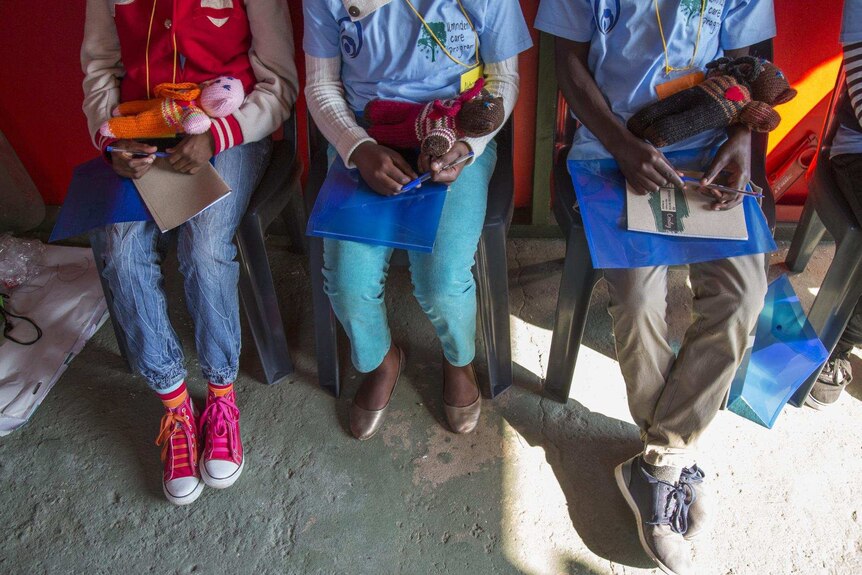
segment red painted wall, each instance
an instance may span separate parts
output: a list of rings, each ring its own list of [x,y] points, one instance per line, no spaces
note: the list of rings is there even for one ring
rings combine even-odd
[[[784,72],[791,84],[796,84],[803,80],[815,69],[840,55],[839,32],[843,0],[775,0],[775,6],[778,34],[774,42],[775,61]],[[767,163],[767,171],[771,172],[783,164],[793,150],[809,131],[819,136],[831,94],[830,90],[823,99],[802,119],[784,117],[784,121],[797,121],[796,125],[770,153]],[[803,185],[797,185],[782,198],[781,203],[803,204],[808,189]],[[828,87],[821,87],[821,91],[830,89],[834,83],[834,77],[828,80]]]
[[[84,1],[62,2],[43,0],[30,0],[26,2],[0,2],[0,76],[3,88],[0,92],[0,128],[12,144],[48,204],[61,204],[73,166],[96,155],[89,142],[84,117],[80,107],[82,97],[79,52],[83,31]],[[775,43],[777,61],[793,82],[803,78],[808,70],[836,54],[841,0],[776,0],[779,35]],[[535,120],[537,48],[521,55],[521,95],[516,111],[516,161],[515,170],[517,201],[518,206],[529,205],[532,180]],[[791,147],[808,129],[818,133],[824,111],[822,104],[787,136],[770,157],[770,166],[778,165]],[[301,0],[288,0],[294,22],[300,77],[304,76],[301,52]],[[540,0],[520,0],[528,23],[532,24]],[[296,106],[300,139],[304,150],[305,107],[302,98]]]

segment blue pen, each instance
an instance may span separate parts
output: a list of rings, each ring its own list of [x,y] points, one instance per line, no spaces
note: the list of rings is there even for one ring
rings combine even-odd
[[[131,154],[135,157],[146,157],[150,155],[154,155],[155,157],[164,158],[170,157],[170,154],[166,152],[155,152],[151,154],[147,154],[143,152],[124,149],[118,148],[111,146],[107,146],[105,151],[112,152],[123,153],[127,153]]]
[[[700,179],[684,175],[681,178],[685,183],[686,181],[696,183],[701,187],[712,189],[723,192],[740,194],[755,197],[763,197],[763,194],[752,191],[733,188],[717,184],[710,184],[704,185],[700,184]]]
[[[423,173],[420,177],[409,182],[401,187],[401,192],[407,192],[419,186],[433,176],[432,172]],[[468,160],[474,156],[474,152],[471,151],[466,154],[458,158],[450,164],[444,166],[441,170],[446,170],[458,165]]]

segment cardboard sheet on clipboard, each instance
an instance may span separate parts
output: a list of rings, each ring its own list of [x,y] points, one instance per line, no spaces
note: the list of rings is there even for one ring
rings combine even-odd
[[[145,175],[134,182],[147,208],[161,231],[165,232],[182,224],[211,206],[227,197],[231,192],[230,188],[219,175],[211,164],[207,163],[195,174],[186,174],[175,171],[166,158],[157,158],[151,168]]]

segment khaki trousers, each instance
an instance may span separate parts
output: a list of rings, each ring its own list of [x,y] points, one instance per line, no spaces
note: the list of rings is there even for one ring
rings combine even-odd
[[[613,319],[617,356],[626,384],[630,411],[645,440],[645,461],[654,465],[691,466],[694,462],[697,441],[718,412],[746,348],[749,334],[754,328],[763,303],[767,287],[764,253],[690,265],[689,270],[693,299],[693,320],[686,332],[679,352],[676,356],[668,342],[667,303],[667,266],[603,270],[609,286],[609,311]]]

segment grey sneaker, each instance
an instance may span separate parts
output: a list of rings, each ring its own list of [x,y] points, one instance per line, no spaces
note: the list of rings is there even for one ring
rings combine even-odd
[[[687,540],[693,539],[705,531],[709,525],[711,509],[710,500],[705,484],[706,473],[696,464],[689,468],[683,468],[679,480],[679,485],[685,490],[686,501],[689,506],[688,513],[688,527],[683,536]]]
[[[852,380],[852,370],[849,360],[843,357],[831,358],[825,365],[804,404],[818,410],[821,410],[837,402],[844,389]]]
[[[644,469],[640,454],[616,467],[615,474],[617,485],[636,518],[640,542],[647,555],[654,561],[663,572],[669,575],[685,575],[693,572],[689,546],[683,537],[688,527],[688,506],[685,488],[656,479]]]

